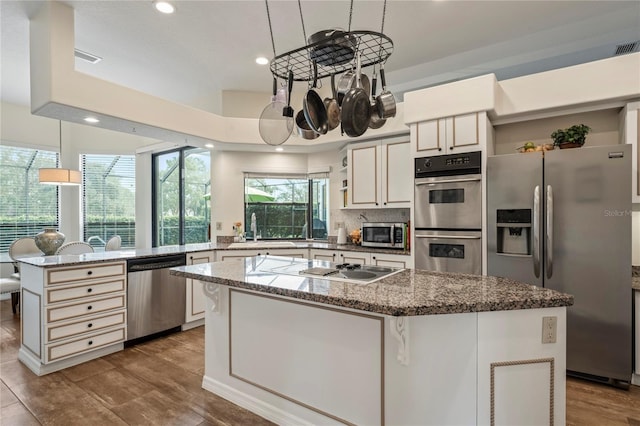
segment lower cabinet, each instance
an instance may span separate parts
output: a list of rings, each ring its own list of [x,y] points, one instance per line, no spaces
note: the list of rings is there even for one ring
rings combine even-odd
[[[196,280],[190,279],[186,279],[186,315],[185,322],[187,323],[198,320],[204,319],[206,301],[206,297],[204,293],[202,284]],[[187,264],[192,265],[213,262],[215,257],[213,251],[207,251],[203,252],[198,252],[187,254]]]
[[[383,253],[371,253],[371,264],[378,266],[384,266],[402,268],[413,268],[413,264],[412,259],[410,255],[402,255]]]
[[[126,263],[122,261],[48,268],[42,268],[25,264],[21,266],[22,290],[21,306],[22,326],[22,341],[19,358],[38,375],[44,374],[98,357],[120,349],[127,337],[126,290],[127,286]]]

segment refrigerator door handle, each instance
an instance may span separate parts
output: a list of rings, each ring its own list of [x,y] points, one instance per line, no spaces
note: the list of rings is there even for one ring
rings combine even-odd
[[[533,201],[533,225],[532,223],[533,231],[533,265],[535,277],[538,278],[540,277],[540,186],[538,185],[534,188]]]
[[[551,185],[547,185],[546,204],[546,248],[545,246],[546,260],[545,269],[547,278],[551,278],[553,271],[553,190]]]

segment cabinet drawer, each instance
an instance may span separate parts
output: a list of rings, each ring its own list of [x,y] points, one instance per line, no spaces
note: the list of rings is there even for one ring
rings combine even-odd
[[[115,263],[97,264],[87,266],[77,266],[65,268],[58,268],[47,270],[47,284],[51,285],[67,283],[89,279],[118,276],[125,276],[125,266],[124,262]]]
[[[125,328],[123,327],[117,329],[96,334],[72,341],[58,344],[46,345],[46,353],[47,357],[46,362],[52,362],[67,357],[74,356],[112,344],[125,341]]]
[[[88,301],[85,302],[57,307],[48,307],[46,310],[46,314],[47,322],[52,322],[106,311],[125,307],[125,295],[118,295],[118,296]]]
[[[68,337],[85,333],[98,331],[106,328],[118,325],[124,326],[126,323],[126,315],[124,310],[119,312],[99,317],[90,318],[80,321],[48,327],[46,335],[46,343]]]
[[[47,304],[78,299],[90,296],[102,295],[107,293],[122,292],[125,290],[125,279],[123,278],[108,281],[96,282],[84,285],[77,285],[73,287],[59,288],[54,287],[46,290],[46,302]]]

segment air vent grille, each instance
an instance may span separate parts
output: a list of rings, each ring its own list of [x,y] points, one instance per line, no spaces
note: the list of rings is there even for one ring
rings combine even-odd
[[[82,51],[78,49],[74,49],[74,56],[78,58],[91,63],[94,64],[102,60],[102,58],[87,52]]]
[[[632,53],[638,51],[638,50],[640,46],[640,41],[634,41],[636,42],[632,42],[623,44],[617,46],[616,49],[614,56],[622,55]]]

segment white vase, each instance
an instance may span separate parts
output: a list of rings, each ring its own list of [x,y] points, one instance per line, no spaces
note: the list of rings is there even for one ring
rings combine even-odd
[[[55,254],[56,250],[64,243],[65,239],[65,235],[58,231],[54,228],[45,228],[43,232],[38,233],[34,238],[35,243],[38,248],[46,255],[51,255]]]

